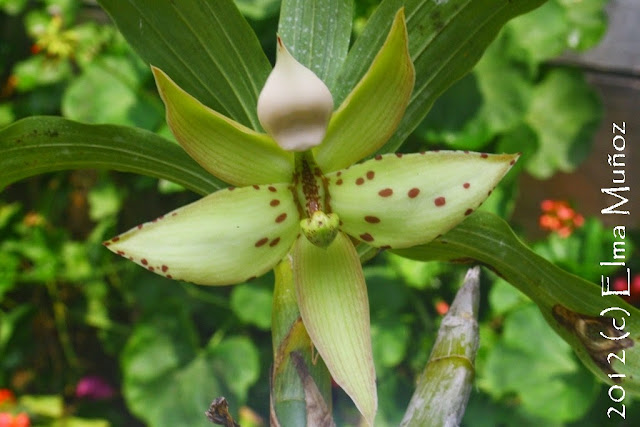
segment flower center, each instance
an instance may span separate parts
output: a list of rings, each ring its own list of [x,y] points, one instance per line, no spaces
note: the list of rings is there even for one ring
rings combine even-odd
[[[335,213],[331,213],[329,203],[330,197],[328,192],[326,179],[314,160],[311,150],[295,154],[295,169],[293,181],[295,188],[294,192],[297,197],[298,208],[304,218],[300,223],[301,229],[306,238],[313,244],[319,247],[325,248],[331,244],[335,238],[339,229],[339,218]]]

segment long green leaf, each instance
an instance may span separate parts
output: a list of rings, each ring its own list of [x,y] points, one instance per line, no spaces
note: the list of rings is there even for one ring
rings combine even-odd
[[[256,108],[258,95],[271,69],[270,65],[260,46],[256,36],[231,0],[182,0],[178,1],[164,0],[99,0],[100,4],[109,14],[127,40],[145,61],[163,70],[182,88],[209,107],[245,125],[259,129]]]
[[[316,73],[332,91],[336,83],[336,79],[346,57],[349,45],[352,24],[353,0],[283,0],[281,10],[278,32],[284,43],[295,58],[301,63]]]
[[[16,122],[0,130],[0,189],[11,183],[27,177],[48,172],[70,169],[87,168],[109,169],[126,172],[131,172],[172,181],[200,194],[206,194],[227,186],[203,169],[178,146],[151,132],[130,127],[110,125],[87,125],[71,121],[58,117],[31,117]]]
[[[538,306],[547,321],[574,349],[583,362],[600,378],[610,383],[619,383],[628,392],[640,393],[640,379],[637,375],[640,370],[640,346],[636,343],[640,329],[640,311],[616,296],[602,296],[600,287],[559,268],[533,252],[517,238],[506,222],[494,215],[484,212],[476,212],[455,228],[441,237],[426,245],[393,251],[399,255],[418,260],[439,260],[461,262],[478,262],[483,263],[532,299]],[[618,310],[604,312],[613,306],[628,311],[629,317]],[[616,326],[624,325],[624,329],[617,331],[614,326],[614,317]],[[625,363],[608,354],[617,354]],[[614,339],[607,339],[601,336],[601,332]],[[619,373],[627,377],[616,378]],[[627,337],[623,336],[628,332],[632,333]]]
[[[426,115],[436,98],[446,89],[470,70],[480,58],[486,48],[495,37],[502,26],[510,19],[542,4],[547,0],[451,0],[447,1],[419,0],[386,0],[381,3],[350,51],[340,75],[334,101],[338,106],[364,74],[381,46],[398,9],[404,6],[407,19],[407,27],[409,35],[409,48],[416,72],[414,91],[405,115],[396,132],[380,152],[394,152]]]

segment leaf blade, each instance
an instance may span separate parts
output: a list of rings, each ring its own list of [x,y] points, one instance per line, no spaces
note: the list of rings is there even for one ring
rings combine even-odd
[[[217,0],[214,7],[211,2],[200,0],[183,0],[178,3],[167,0],[99,0],[102,6],[111,17],[127,40],[146,62],[162,69],[174,78],[178,85],[208,106],[253,129],[260,129],[255,108],[259,92],[271,69],[268,61],[255,35],[232,1],[228,0]]]
[[[47,172],[81,168],[92,168],[109,169],[126,172],[131,172],[172,181],[200,194],[210,193],[226,186],[199,166],[178,146],[151,132],[125,126],[107,125],[87,125],[57,117],[40,117],[36,116],[20,120],[0,130],[0,187],[28,177]]]

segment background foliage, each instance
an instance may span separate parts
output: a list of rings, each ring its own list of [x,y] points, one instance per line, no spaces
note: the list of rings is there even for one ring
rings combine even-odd
[[[272,274],[236,287],[213,289],[167,280],[110,255],[99,243],[120,231],[198,198],[175,183],[114,172],[81,170],[40,176],[11,185],[0,194],[0,388],[11,388],[19,397],[13,411],[28,411],[34,425],[56,425],[64,419],[71,425],[208,425],[202,414],[214,397],[225,395],[245,426],[266,422],[268,411]],[[571,172],[588,155],[601,115],[600,102],[579,71],[548,62],[567,49],[585,50],[597,43],[606,29],[602,0],[549,0],[542,7],[507,24],[476,67],[444,94],[401,150],[448,149],[523,153],[522,159],[482,208],[512,221],[520,173],[546,179],[558,171]],[[147,129],[172,140],[150,71],[134,53],[95,2],[76,0],[0,0],[0,127],[32,114],[59,115],[86,123],[123,124]],[[482,279],[481,335],[476,384],[464,423],[469,426],[603,425],[608,401],[605,388],[583,367],[569,347],[547,325],[534,304],[501,279],[487,272]],[[442,314],[465,273],[463,268],[445,263],[420,263],[383,252],[365,266],[371,308],[373,341],[380,400],[379,425],[398,424],[414,387],[414,378],[426,362]],[[601,272],[583,268],[609,256],[612,238],[596,218],[589,218],[567,238],[553,232],[533,245],[537,252],[567,270],[596,283]],[[238,6],[256,32],[268,57],[273,58],[273,39],[279,11],[278,0],[236,0]],[[94,400],[78,397],[75,386],[87,375],[99,375],[117,392],[112,398]],[[334,403],[339,425],[355,424],[358,415],[347,397],[335,388]],[[353,32],[357,37],[378,2],[357,0]],[[627,419],[640,419],[638,403],[627,407]]]

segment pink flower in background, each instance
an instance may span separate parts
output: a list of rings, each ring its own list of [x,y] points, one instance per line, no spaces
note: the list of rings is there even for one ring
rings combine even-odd
[[[76,397],[86,399],[99,400],[112,398],[116,393],[115,389],[105,380],[101,377],[93,375],[94,376],[86,376],[80,379],[76,386],[76,392],[75,390]]]
[[[575,229],[581,227],[584,223],[584,217],[573,210],[566,201],[558,200],[547,200],[541,201],[541,209],[543,213],[539,219],[539,224],[542,229],[555,232],[562,237],[567,237],[571,235]]]
[[[26,413],[20,413],[15,416],[9,413],[4,412],[0,414],[0,427],[30,427],[30,419]]]
[[[638,305],[640,304],[640,274],[636,274],[631,278],[630,291],[631,296],[623,296],[624,299],[631,304]],[[612,289],[619,291],[626,290],[628,285],[627,282],[627,278],[626,273],[625,275],[615,278],[613,281]]]

